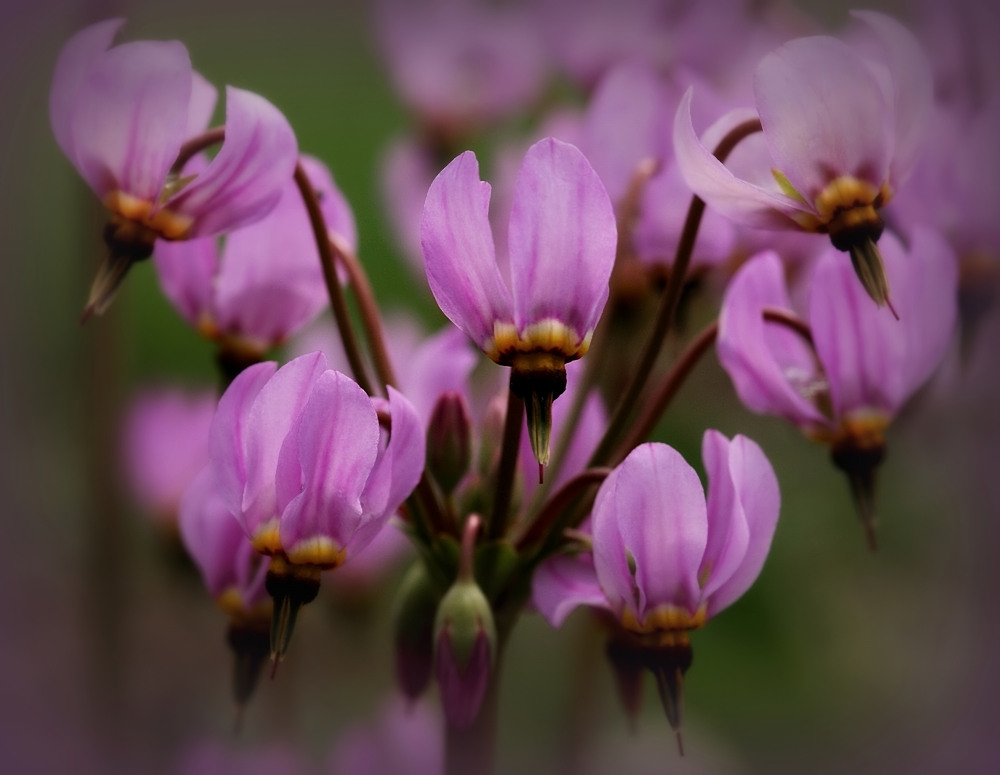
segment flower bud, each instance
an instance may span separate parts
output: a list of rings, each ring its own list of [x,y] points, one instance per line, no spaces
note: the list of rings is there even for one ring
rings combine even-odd
[[[407,572],[400,586],[396,599],[393,617],[393,633],[396,676],[400,689],[407,698],[415,700],[422,694],[430,681],[433,661],[435,616],[441,595],[429,575],[423,562],[418,560]]]
[[[435,626],[435,647],[434,664],[441,695],[441,701],[448,723],[454,728],[467,728],[477,716],[488,684],[496,649],[496,633],[492,610],[484,594],[474,581],[460,578],[443,597],[437,611]]]
[[[472,444],[471,435],[471,423],[466,404],[460,393],[453,391],[442,394],[435,404],[429,423],[427,438],[427,462],[429,470],[446,494],[451,494],[469,471]]]

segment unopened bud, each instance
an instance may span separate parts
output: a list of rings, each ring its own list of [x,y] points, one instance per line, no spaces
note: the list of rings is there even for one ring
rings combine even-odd
[[[451,391],[440,396],[433,409],[429,423],[427,437],[427,464],[431,473],[446,494],[451,494],[469,471],[471,452],[471,423],[465,401],[459,392]]]
[[[393,633],[397,681],[404,695],[411,699],[417,699],[429,684],[433,663],[435,619],[440,596],[422,561],[418,560],[407,572],[397,594],[393,618]]]
[[[449,724],[455,728],[466,728],[476,719],[490,679],[496,651],[497,636],[491,607],[483,592],[474,581],[460,578],[443,597],[437,611],[435,626],[435,671],[440,690],[443,709]]]

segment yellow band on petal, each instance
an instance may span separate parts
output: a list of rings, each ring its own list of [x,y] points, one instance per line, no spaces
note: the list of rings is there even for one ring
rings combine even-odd
[[[346,558],[346,549],[338,546],[333,540],[325,536],[318,536],[298,542],[286,551],[288,561],[296,565],[312,565],[324,569],[332,569],[340,566]]]
[[[582,336],[561,321],[554,318],[545,318],[527,327],[523,332],[519,333],[513,323],[494,323],[494,336],[484,344],[483,350],[493,360],[501,365],[511,365],[515,359],[530,353],[550,353],[559,355],[564,363],[580,358],[588,351],[593,331],[588,331]]]
[[[685,609],[670,605],[654,607],[640,622],[631,609],[624,609],[621,618],[623,626],[631,632],[642,635],[657,635],[657,642],[661,645],[669,645],[674,641],[680,643],[686,640],[686,631],[699,628],[705,624],[707,617],[706,605],[701,605],[693,614]],[[677,640],[682,634],[684,639]]]
[[[161,208],[154,209],[153,203],[116,189],[105,196],[103,202],[108,209],[125,219],[139,223],[148,228],[164,239],[173,240],[185,238],[193,223],[193,218]]]

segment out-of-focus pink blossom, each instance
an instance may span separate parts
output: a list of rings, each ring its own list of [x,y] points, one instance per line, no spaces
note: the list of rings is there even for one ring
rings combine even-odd
[[[214,390],[195,392],[163,387],[144,390],[135,396],[129,406],[123,421],[121,454],[127,483],[136,501],[150,517],[168,526],[176,525],[179,507],[185,491],[198,473],[208,463],[208,435],[217,402]]]
[[[297,185],[290,177],[275,208],[263,219],[228,234],[221,250],[215,238],[157,243],[154,258],[162,289],[183,317],[208,338],[219,340],[224,348],[233,348],[260,356],[313,319],[328,301],[314,235]],[[326,167],[317,159],[302,156],[301,163],[317,194],[328,229],[354,250],[357,238],[353,213]]]

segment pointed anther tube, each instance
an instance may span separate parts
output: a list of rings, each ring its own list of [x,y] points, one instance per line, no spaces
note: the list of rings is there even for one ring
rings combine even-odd
[[[271,559],[265,582],[266,589],[273,601],[273,610],[270,631],[270,655],[276,666],[279,661],[283,660],[289,645],[298,613],[302,606],[311,602],[316,598],[320,585],[320,567],[290,563],[282,557],[276,556]]]
[[[669,723],[676,735],[680,754],[684,754],[681,733],[683,710],[683,679],[693,661],[693,653],[686,633],[679,633],[672,643],[657,647],[651,647],[645,650],[644,657],[646,666],[654,675],[659,696]]]
[[[524,401],[530,441],[534,456],[541,466],[548,465],[550,458],[550,443],[552,423],[552,402],[565,391],[567,379],[564,358],[557,353],[535,352],[519,355],[513,360],[510,382],[510,390]]]
[[[880,433],[871,437],[848,436],[834,444],[831,450],[831,456],[835,465],[847,475],[856,509],[864,530],[869,549],[874,552],[878,549],[875,530],[876,520],[876,509],[875,502],[877,469],[885,457],[885,445]]]

